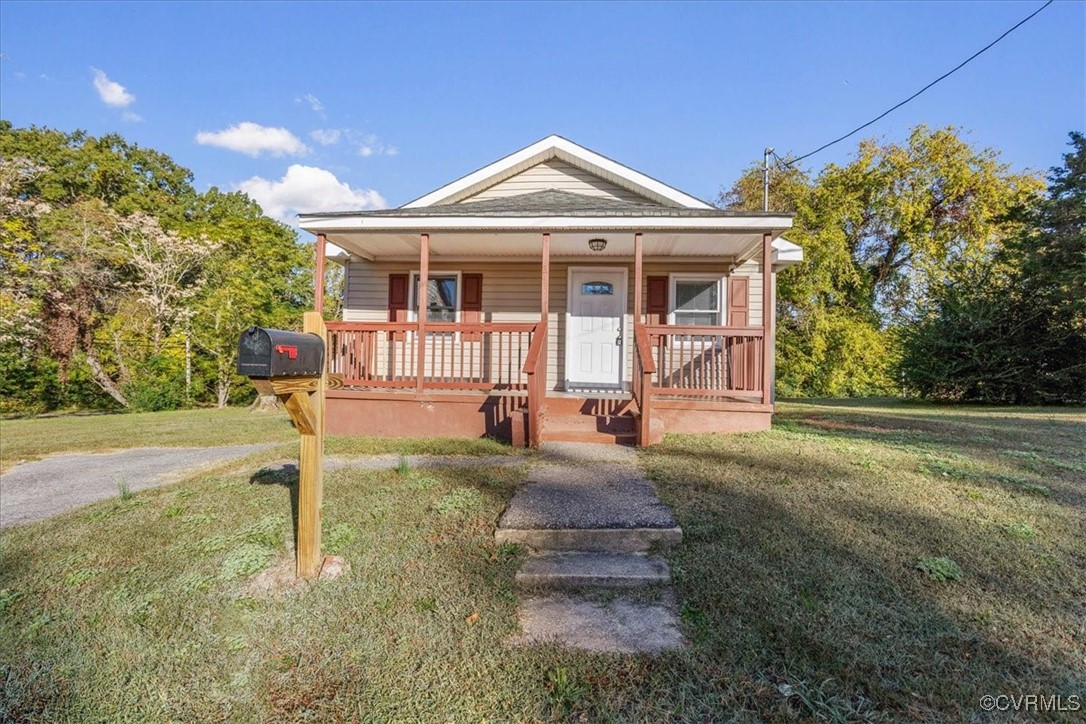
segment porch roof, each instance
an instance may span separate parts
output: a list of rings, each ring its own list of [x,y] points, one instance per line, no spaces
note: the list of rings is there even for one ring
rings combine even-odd
[[[437,206],[351,212],[332,212],[301,215],[301,229],[326,236],[328,242],[367,260],[418,258],[420,233],[430,234],[430,253],[434,256],[480,257],[539,256],[542,232],[551,233],[551,255],[558,256],[612,257],[633,255],[633,233],[642,233],[646,257],[722,257],[742,261],[756,253],[764,232],[776,237],[792,226],[792,215],[707,208],[672,207],[602,198],[549,189],[508,197]],[[609,241],[603,252],[589,251],[588,240],[599,236]]]
[[[525,217],[637,217],[682,218],[791,218],[790,214],[738,211],[709,208],[671,207],[650,203],[639,203],[597,196],[591,196],[554,189],[544,190],[506,197],[426,207],[404,207],[380,210],[332,212],[301,214],[303,228],[307,228],[307,222],[330,218],[353,217],[394,217],[398,218],[469,217],[508,218]]]

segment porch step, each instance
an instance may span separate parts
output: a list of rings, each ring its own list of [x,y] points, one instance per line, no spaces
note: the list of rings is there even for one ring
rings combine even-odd
[[[612,393],[607,395],[593,396],[547,396],[544,403],[551,413],[557,415],[596,415],[608,417],[620,416],[628,413],[633,406],[631,394],[625,393]]]
[[[668,583],[670,579],[668,565],[665,560],[639,553],[620,554],[612,553],[571,552],[567,553],[545,552],[529,557],[515,576],[516,583],[523,586],[542,586],[554,588],[601,587],[618,587],[629,588]]]
[[[628,414],[620,414],[615,416],[590,414],[554,414],[552,403],[548,400],[548,413],[543,419],[542,436],[544,441],[557,441],[620,444],[631,445],[636,444],[636,418]]]

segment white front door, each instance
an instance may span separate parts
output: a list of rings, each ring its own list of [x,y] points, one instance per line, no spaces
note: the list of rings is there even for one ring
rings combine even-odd
[[[623,321],[626,308],[625,271],[621,269],[581,269],[573,267],[569,275],[569,314],[567,327],[566,388],[622,388]]]

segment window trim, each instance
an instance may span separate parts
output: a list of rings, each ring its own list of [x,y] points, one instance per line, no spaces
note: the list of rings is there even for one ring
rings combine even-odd
[[[726,291],[727,293],[726,274],[671,273],[668,275],[669,283],[668,326],[682,327],[676,323],[676,315],[677,295],[676,291],[677,282],[687,281],[716,282],[718,295],[718,308],[715,326],[722,326],[727,305]]]
[[[430,269],[428,273],[430,277],[456,277],[455,323],[461,323],[462,317],[462,302],[463,286],[462,279],[463,273],[459,270]],[[416,296],[417,281],[421,275],[418,269],[409,272],[408,295],[408,322],[418,322],[418,300]]]

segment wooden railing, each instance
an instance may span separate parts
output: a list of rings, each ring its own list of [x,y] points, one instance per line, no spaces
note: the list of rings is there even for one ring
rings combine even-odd
[[[542,423],[545,410],[543,404],[546,394],[546,359],[547,323],[544,319],[536,326],[522,371],[527,376],[528,402],[528,440],[530,447],[537,448],[542,440]]]
[[[645,325],[638,328],[645,331],[656,369],[651,377],[651,388],[655,394],[706,397],[723,396],[753,396],[761,393],[763,376],[763,328],[742,327]]]
[[[653,385],[653,379],[657,368],[653,356],[649,334],[645,326],[635,324],[635,340],[633,377],[631,387],[633,400],[639,411],[637,434],[637,445],[642,446],[649,445],[651,425],[651,401]]]
[[[536,323],[481,323],[477,324],[427,323],[425,344],[420,351],[417,325],[413,323],[328,322],[328,373],[342,375],[344,386],[372,388],[418,388],[418,356],[422,353],[424,373],[421,388],[439,390],[529,390],[529,376],[524,367],[535,337]]]

